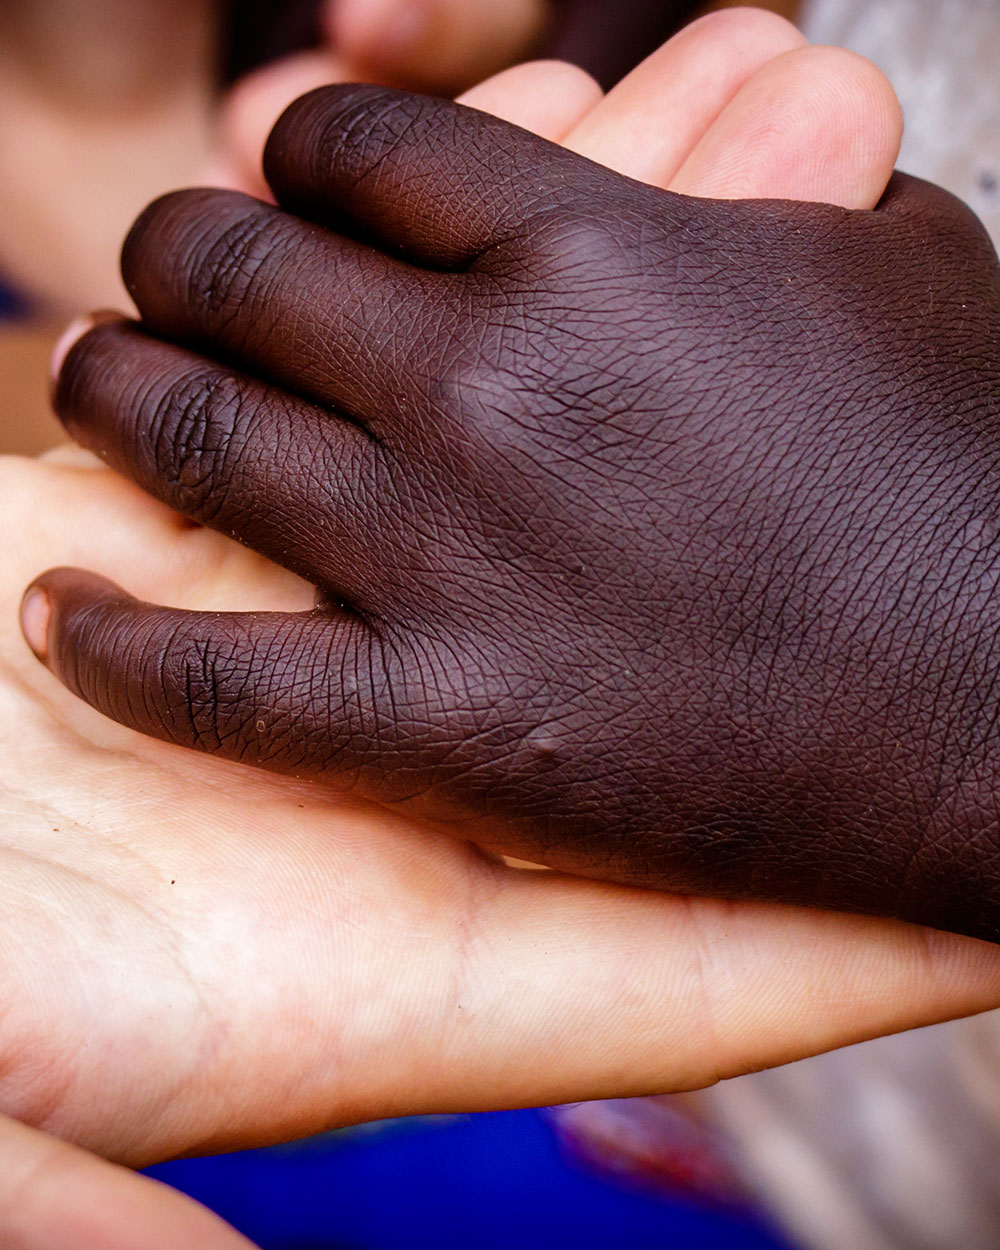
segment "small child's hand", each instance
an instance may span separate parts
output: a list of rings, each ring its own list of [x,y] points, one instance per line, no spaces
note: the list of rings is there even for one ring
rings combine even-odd
[[[113,717],[165,738],[290,773],[320,777],[439,821],[502,850],[569,869],[669,888],[867,909],[995,937],[1000,887],[991,675],[999,617],[993,590],[992,429],[998,382],[993,349],[1000,310],[993,253],[972,217],[944,193],[901,177],[876,214],[790,204],[694,202],[639,185],[495,120],[450,104],[357,86],[315,93],[290,109],[270,140],[267,171],[285,212],[225,193],[188,192],[159,201],[141,218],[125,250],[125,273],[148,329],[113,323],[95,330],[70,352],[58,388],[58,410],[76,436],[182,512],[234,535],[317,584],[321,598],[312,614],[187,614],[140,604],[109,584],[76,571],[47,574],[27,603],[29,634],[66,684]]]

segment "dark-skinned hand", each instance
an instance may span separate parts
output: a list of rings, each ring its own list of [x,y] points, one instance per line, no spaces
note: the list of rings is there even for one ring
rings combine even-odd
[[[454,105],[367,86],[323,89],[294,104],[274,130],[264,163],[280,209],[229,192],[187,191],[156,202],[137,223],[124,250],[124,272],[144,325],[109,321],[70,350],[57,389],[57,409],[74,436],[177,510],[236,537],[316,584],[318,605],[310,614],[197,614],[142,604],[105,580],[70,569],[45,574],[24,604],[28,637],[66,685],[113,718],[171,741],[351,789],[518,856],[624,882],[885,913],[995,939],[1000,898],[996,682],[997,258],[965,208],[933,187],[899,176],[874,214],[810,205],[694,201],[640,185],[497,120]]]

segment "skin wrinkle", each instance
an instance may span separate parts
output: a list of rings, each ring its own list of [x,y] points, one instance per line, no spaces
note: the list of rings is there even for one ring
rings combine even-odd
[[[264,217],[258,220],[243,218],[234,223],[231,228],[216,240],[206,255],[200,255],[202,241],[196,223],[191,223],[190,237],[181,237],[178,241],[181,251],[188,254],[187,298],[193,301],[204,301],[213,310],[221,331],[235,323],[239,312],[239,300],[232,297],[232,289],[241,273],[253,276],[259,265],[263,263],[277,241],[268,239],[268,234],[274,231],[275,222]],[[128,255],[135,242],[130,236],[123,250],[123,269],[128,286]],[[140,241],[147,226],[146,214],[132,230]],[[254,253],[259,250],[263,253],[257,261]]]
[[[378,255],[367,250],[331,252],[322,235],[312,227],[292,226],[270,207],[231,192],[205,193],[206,201],[227,219],[243,210],[269,218],[271,232],[294,246],[299,267],[304,265],[303,256],[310,256],[309,275],[318,285],[312,303],[333,303],[338,313],[331,325],[323,325],[302,306],[298,287],[282,289],[287,298],[267,297],[273,281],[268,272],[271,253],[255,274],[245,277],[231,303],[242,312],[247,325],[233,337],[233,323],[219,318],[211,305],[200,305],[201,323],[192,336],[199,340],[223,334],[227,340],[227,356],[232,354],[237,365],[252,361],[252,371],[264,381],[280,385],[289,366],[282,353],[283,342],[295,343],[294,368],[297,376],[314,361],[324,362],[312,385],[306,388],[310,399],[362,426],[377,440],[379,431],[358,415],[358,405],[341,388],[334,401],[330,391],[346,376],[356,376],[360,362],[369,361],[372,369],[362,368],[360,380],[366,388],[379,359],[372,355],[379,319],[366,296],[356,325],[353,321],[352,301],[357,302],[362,284],[366,291],[383,285],[373,279],[391,274],[401,285],[394,299],[412,305],[419,292],[420,274],[394,261],[384,265]],[[133,260],[151,221],[162,220],[162,229],[176,234],[174,203],[175,194],[152,205],[127,244],[123,256],[123,267],[135,295],[143,303],[145,291],[161,313],[157,325],[170,337],[190,338],[193,334],[176,325],[160,294],[174,285],[168,273],[161,275],[138,271]],[[325,362],[331,347],[337,347],[337,368],[331,371]],[[361,356],[350,349],[362,336],[367,340]],[[280,334],[274,334],[275,317],[283,321]],[[346,349],[342,342],[345,329],[350,338]],[[393,380],[396,371],[389,367],[386,377]],[[223,240],[233,227],[222,227]],[[266,363],[260,358],[263,352],[270,353]],[[384,300],[392,299],[391,289],[386,291]],[[209,245],[209,253],[220,249]],[[295,334],[301,327],[304,337]]]
[[[991,599],[996,558],[968,544],[968,524],[988,511],[994,457],[990,422],[1000,384],[990,352],[1000,293],[978,226],[939,191],[900,176],[875,214],[772,202],[695,201],[647,188],[472,110],[375,88],[345,87],[305,96],[279,122],[264,161],[281,210],[231,196],[175,195],[148,212],[125,254],[131,289],[150,329],[273,380],[248,420],[211,390],[185,414],[171,386],[186,357],[168,360],[138,409],[125,410],[92,360],[114,338],[138,372],[140,338],[105,326],[79,344],[66,361],[58,406],[86,444],[111,447],[106,427],[132,422],[140,445],[151,420],[173,430],[137,470],[129,438],[115,463],[161,493],[171,471],[194,491],[167,500],[264,550],[354,610],[357,584],[371,589],[361,620],[327,608],[304,616],[177,615],[129,601],[140,626],[123,652],[112,643],[123,602],[104,584],[65,570],[46,583],[58,604],[51,646],[80,655],[66,672],[79,692],[145,731],[355,790],[529,860],[663,888],[871,909],[999,939],[1000,875],[975,875],[1000,845],[999,814],[985,809],[967,757],[1000,715],[1000,696],[987,671],[1000,621]],[[328,408],[352,412],[381,439],[370,477],[383,471],[393,490],[365,497],[332,442]],[[164,694],[148,705],[122,700],[116,682],[139,689],[155,670]],[[941,832],[949,821],[977,851],[956,859]],[[914,313],[906,298],[915,285],[930,288]]]
[[[250,487],[273,480],[280,491],[281,475],[271,475],[269,462],[255,450],[262,440],[254,435],[265,425],[278,432],[277,442],[292,448],[292,458],[301,463],[304,459],[291,428],[295,421],[295,405],[273,390],[258,392],[256,402],[249,399],[257,384],[234,375],[207,372],[207,362],[168,387],[158,403],[152,438],[137,439],[128,417],[130,405],[118,402],[124,436],[110,441],[109,460],[121,455],[121,446],[130,445],[147,467],[142,483],[168,503],[182,508],[232,535],[237,535],[263,512],[259,502],[240,507]],[[362,498],[347,480],[349,467],[364,457],[366,443],[354,443],[348,428],[332,426],[322,417],[315,424],[328,465],[322,487],[325,495],[335,475],[350,498]],[[165,490],[155,473],[156,462],[177,461]],[[129,332],[124,324],[106,327],[109,346]],[[280,515],[294,533],[300,523],[288,507],[281,508]],[[329,530],[333,549],[343,544],[335,527]],[[315,451],[303,461],[308,472],[314,472]],[[213,445],[221,449],[222,463],[215,463]],[[170,361],[157,361],[156,370],[161,373]],[[288,549],[284,540],[277,545],[279,555]],[[358,510],[358,504],[343,511],[343,516]],[[212,489],[215,482],[224,483],[218,491]],[[239,453],[244,446],[252,459]],[[340,454],[327,450],[333,443]],[[342,465],[341,473],[334,475],[334,468]],[[345,545],[357,546],[356,538]]]

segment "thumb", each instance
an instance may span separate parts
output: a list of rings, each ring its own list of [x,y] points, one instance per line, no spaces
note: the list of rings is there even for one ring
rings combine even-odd
[[[205,1208],[168,1187],[100,1159],[84,1151],[10,1119],[0,1118],[0,1244],[7,1250],[171,1250],[187,1245],[204,1250],[252,1250],[251,1243]]]

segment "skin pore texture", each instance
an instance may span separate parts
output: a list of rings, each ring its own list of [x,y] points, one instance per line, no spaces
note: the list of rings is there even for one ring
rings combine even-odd
[[[505,867],[469,846],[381,810],[146,738],[115,725],[67,695],[44,669],[25,670],[26,651],[11,622],[21,586],[41,564],[80,564],[117,579],[137,594],[197,610],[296,610],[312,603],[312,588],[213,531],[192,527],[80,453],[62,452],[44,462],[3,461],[0,500],[8,530],[24,535],[1,573],[8,626],[0,635],[5,743],[4,994],[2,1107],[7,1111],[117,1159],[138,1163],[174,1153],[276,1140],[349,1120],[416,1111],[509,1105],[689,1087],[875,1034],[991,1007],[1000,1002],[1000,952],[983,944],[895,923],[778,906],[685,899]],[[115,1210],[149,1230],[149,1247],[176,1245],[181,1234],[213,1249],[246,1244],[167,1193],[14,1124],[0,1128],[0,1148],[61,1185],[62,1203],[46,1203],[37,1183],[0,1208],[0,1227],[18,1247],[134,1245],[108,1225]],[[841,74],[857,83],[855,128],[883,136],[867,155],[875,170],[857,170],[850,149],[833,141],[827,192],[856,208],[852,187],[888,178],[899,128],[889,95],[852,60],[818,66],[811,85]],[[652,80],[644,103],[650,143],[685,123],[657,106],[663,84]],[[641,122],[618,98],[608,97],[605,138]],[[714,122],[740,143],[739,82]],[[675,177],[700,145],[717,143],[710,131],[677,145]],[[506,106],[494,83],[482,89],[500,110],[520,107],[522,82],[515,75]],[[7,1194],[17,1191],[19,1172],[0,1168]],[[701,34],[729,32],[743,47],[747,30],[718,26]],[[576,124],[563,114],[552,137],[567,137]],[[660,63],[674,82],[673,49]],[[99,1212],[86,1196],[109,1194]],[[577,78],[581,101],[593,89]]]
[[[568,150],[467,107],[371,86],[316,91],[288,109],[270,137],[264,164],[279,208],[231,192],[189,191],[160,199],[136,223],[123,251],[123,272],[143,323],[106,322],[70,348],[57,385],[56,409],[73,436],[176,510],[244,542],[317,586],[317,607],[305,613],[198,614],[153,606],[79,570],[49,572],[30,592],[28,618],[36,651],[71,689],[113,718],[168,741],[344,788],[504,853],[632,885],[874,912],[995,939],[1000,891],[993,658],[997,638],[991,428],[999,383],[992,348],[1000,303],[993,250],[974,217],[942,191],[898,175],[875,213],[823,205],[690,199],[631,181]],[[650,168],[684,179],[668,136]],[[721,178],[747,172],[744,156],[721,161]],[[754,147],[773,159],[773,124]]]

